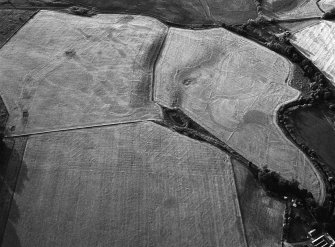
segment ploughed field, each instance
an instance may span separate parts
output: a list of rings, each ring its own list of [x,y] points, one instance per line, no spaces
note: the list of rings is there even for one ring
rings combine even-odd
[[[207,143],[194,140],[162,126],[162,106],[172,109],[178,109],[245,158],[260,167],[267,166],[289,179],[295,178],[321,203],[324,199],[324,184],[306,156],[284,136],[276,122],[276,111],[282,105],[299,97],[300,92],[291,87],[296,68],[286,59],[248,40],[221,28],[195,31],[170,27],[151,17],[120,14],[101,14],[90,18],[49,11],[40,11],[0,49],[0,94],[10,115],[5,128],[6,155],[2,159],[1,179],[6,182],[1,186],[0,237],[3,246],[253,246],[261,247],[280,246],[284,204],[267,196],[248,169],[241,163],[232,159],[229,154]],[[140,9],[149,9],[142,1],[129,7],[130,3],[113,1],[110,6],[121,11],[161,16],[169,21],[195,24],[195,20],[204,23],[245,21],[239,16],[249,17],[253,4],[242,1],[229,2],[225,5],[216,1],[179,2],[169,7],[157,0],[147,14]],[[109,2],[83,2],[107,10]],[[46,5],[60,6],[65,3],[48,1]],[[23,1],[12,1],[14,5],[29,4]],[[46,1],[35,1],[35,6],[43,5]]]
[[[333,82],[335,81],[335,72],[334,57],[335,47],[334,43],[335,33],[334,34],[335,28],[334,22],[328,21],[323,20],[323,21],[302,29],[294,34],[292,38],[292,44],[298,49],[318,67],[323,73],[326,76]]]
[[[264,12],[264,14],[272,18],[280,20],[295,20],[313,18],[317,17],[321,17],[323,13],[321,9],[318,6],[317,0],[263,0],[262,5]]]

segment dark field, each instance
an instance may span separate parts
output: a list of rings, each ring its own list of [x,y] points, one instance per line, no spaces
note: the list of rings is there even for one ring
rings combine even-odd
[[[24,10],[4,9],[0,9],[0,48],[5,44],[7,40],[11,38],[17,31],[22,26],[27,22],[36,11],[32,10]]]
[[[295,127],[295,133],[306,145],[315,150],[328,165],[335,169],[335,151],[334,153],[335,141],[334,118],[334,113],[331,113],[327,108],[323,106],[319,106],[319,107],[303,109],[301,108],[297,110],[292,115],[292,122]]]
[[[185,1],[177,0],[95,0],[72,0],[68,1],[48,0],[12,0],[10,4],[2,4],[0,7],[8,7],[12,6],[19,7],[47,8],[62,7],[66,7],[70,4],[77,5],[95,7],[101,12],[120,13],[127,13],[147,15],[152,16],[164,21],[180,24],[205,24],[222,23],[233,24],[244,23],[249,19],[257,17],[256,7],[252,0],[243,0],[239,1],[231,0],[226,0],[222,1],[216,0],[183,0]]]

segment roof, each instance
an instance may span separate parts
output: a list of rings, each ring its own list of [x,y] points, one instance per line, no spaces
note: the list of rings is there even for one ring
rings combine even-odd
[[[335,246],[335,242],[333,238],[328,234],[327,233],[325,234],[320,236],[312,241],[312,243],[314,247],[333,247]]]

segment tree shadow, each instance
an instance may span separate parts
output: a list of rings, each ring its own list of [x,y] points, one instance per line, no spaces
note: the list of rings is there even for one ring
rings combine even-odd
[[[27,167],[23,159],[23,155],[26,143],[26,138],[18,138],[14,139],[5,139],[0,142],[0,242],[1,246],[21,247],[21,243],[18,235],[15,226],[19,221],[20,215],[19,207],[14,197],[14,194],[20,194],[23,192],[25,180],[28,180],[27,171]]]

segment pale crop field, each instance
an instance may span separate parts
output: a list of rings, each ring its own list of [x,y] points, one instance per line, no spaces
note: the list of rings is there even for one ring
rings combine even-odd
[[[193,140],[153,123],[142,123],[124,124],[115,126],[29,136],[23,161],[27,170],[22,176],[26,177],[22,190],[14,195],[15,205],[9,217],[17,216],[11,227],[6,230],[2,247],[12,247],[13,240],[20,242],[22,246],[76,246],[81,247],[90,246],[132,246],[136,247],[147,246],[190,246],[247,247],[232,166],[229,156],[213,146]]]
[[[151,95],[153,64],[168,28],[155,19],[146,17],[121,15],[99,15],[91,18],[75,16],[63,13],[47,11],[41,11],[12,38],[0,51],[0,92],[9,111],[8,134],[32,133],[55,130],[108,124],[145,119],[159,119],[160,109],[151,102]]]
[[[321,17],[323,13],[319,8],[316,0],[263,0],[263,7],[266,14],[277,19],[285,20],[290,19],[295,19],[315,17]]]
[[[291,40],[291,43],[318,67],[329,80],[333,82],[335,81],[335,46],[334,42],[335,36],[335,27],[334,22],[324,20],[319,23],[308,27],[294,34]]]
[[[276,123],[276,112],[279,107],[289,101],[296,100],[300,93],[288,85],[294,68],[291,63],[279,55],[243,38],[223,29],[216,29],[199,31],[183,30],[170,28],[165,45],[155,71],[155,100],[166,107],[182,109],[190,117],[247,159],[260,167],[266,166],[278,172],[287,179],[297,179],[301,185],[311,191],[317,200],[323,200],[324,185],[311,163],[303,153],[286,138]]]
[[[237,188],[242,216],[249,247],[281,247],[283,216],[285,209],[285,203],[274,199],[274,198],[267,196],[265,192],[252,174],[248,169],[236,160],[232,160],[233,168],[235,176],[235,181]]]

